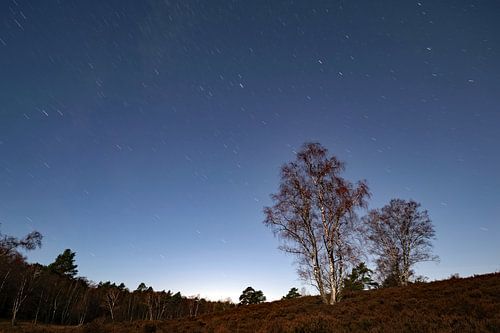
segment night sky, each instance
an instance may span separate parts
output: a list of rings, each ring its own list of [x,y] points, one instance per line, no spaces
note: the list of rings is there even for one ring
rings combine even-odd
[[[262,290],[269,299],[279,298],[294,286],[301,288],[291,257],[277,250],[279,242],[263,224],[262,210],[278,187],[280,165],[295,158],[294,153],[305,141],[318,141],[347,164],[346,176],[353,181],[366,178],[373,194],[369,208],[378,208],[394,197],[417,200],[428,210],[436,228],[435,252],[442,262],[418,265],[417,273],[435,279],[500,270],[500,26],[498,1],[151,1],[13,1],[0,1],[0,231],[20,236],[36,229],[45,235],[43,248],[27,254],[29,261],[47,264],[66,248],[76,251],[80,274],[94,281],[107,280],[123,282],[133,290],[142,281],[158,290],[166,289],[217,299],[231,297],[234,301],[247,285]]]

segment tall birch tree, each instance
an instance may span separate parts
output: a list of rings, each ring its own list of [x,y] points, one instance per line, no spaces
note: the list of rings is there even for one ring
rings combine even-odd
[[[366,201],[370,195],[366,181],[359,181],[354,184],[342,177],[346,165],[334,156],[329,156],[327,150],[318,143],[306,143],[296,155],[296,160],[286,164],[281,168],[281,179],[278,192],[271,195],[273,206],[264,208],[265,218],[264,222],[282,241],[280,249],[296,256],[300,277],[312,283],[317,289],[324,303],[333,304],[338,301],[341,294],[343,280],[347,274],[347,268],[359,260],[359,249],[356,242],[357,234],[357,210],[366,207]]]

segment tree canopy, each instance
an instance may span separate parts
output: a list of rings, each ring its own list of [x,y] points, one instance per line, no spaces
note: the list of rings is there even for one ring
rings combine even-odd
[[[294,287],[290,289],[290,290],[286,295],[282,297],[283,300],[287,299],[291,299],[300,297],[301,296],[297,288]]]
[[[378,287],[378,283],[373,280],[372,277],[373,271],[367,267],[365,263],[361,261],[357,266],[352,268],[351,274],[348,275],[344,280],[344,289],[353,291],[356,290],[361,290],[370,289]]]
[[[422,209],[420,204],[412,200],[393,199],[387,205],[380,209],[372,210],[365,219],[367,234],[371,250],[376,257],[376,262],[381,279],[385,285],[406,285],[414,274],[412,269],[417,262],[438,260],[438,257],[432,254],[432,245],[431,240],[435,238],[435,231],[427,211]]]
[[[257,291],[253,288],[249,286],[242,293],[239,298],[240,303],[241,305],[258,304],[266,301],[266,298],[261,290],[257,290]]]
[[[0,231],[0,256],[19,255],[18,249],[22,249],[30,251],[41,247],[43,237],[41,233],[37,231],[33,231],[21,238],[3,234]]]
[[[76,253],[71,251],[70,249],[66,249],[64,252],[58,255],[54,262],[48,265],[48,268],[52,271],[59,274],[71,277],[75,277],[78,272],[77,267],[78,267],[75,263],[75,259]]]
[[[332,304],[338,301],[342,287],[342,283],[347,273],[347,268],[358,260],[360,250],[357,241],[357,209],[366,207],[370,194],[366,181],[359,181],[354,184],[342,177],[346,165],[336,157],[329,155],[327,149],[317,143],[306,143],[296,155],[295,160],[284,165],[281,169],[281,179],[278,192],[270,196],[274,205],[264,208],[265,218],[264,222],[282,241],[281,249],[296,256],[300,278],[310,282],[316,287],[325,303]]]

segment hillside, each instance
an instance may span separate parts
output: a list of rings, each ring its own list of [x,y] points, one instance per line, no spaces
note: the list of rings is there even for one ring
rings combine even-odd
[[[322,305],[318,297],[311,296],[295,299],[240,307],[220,313],[192,318],[158,322],[137,322],[113,325],[93,323],[81,328],[50,328],[46,326],[34,328],[26,324],[16,329],[10,329],[5,326],[2,332],[95,332],[226,332],[356,332],[360,331],[373,332],[500,332],[500,272],[461,279],[453,279],[429,283],[414,284],[407,287],[390,288],[353,293],[345,296],[343,301],[333,306]]]

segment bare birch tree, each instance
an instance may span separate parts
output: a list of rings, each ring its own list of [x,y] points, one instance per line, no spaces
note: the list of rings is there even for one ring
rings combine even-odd
[[[420,209],[420,204],[412,200],[408,201],[397,199],[392,199],[389,204],[380,209],[370,211],[369,215],[365,219],[367,231],[366,235],[369,241],[371,249],[376,258],[379,273],[383,279],[393,278],[397,285],[407,285],[413,273],[412,268],[417,263],[425,261],[433,261],[438,260],[437,256],[432,255],[432,245],[431,241],[435,236],[435,231],[427,211]]]
[[[30,294],[33,290],[35,283],[40,274],[39,268],[35,266],[31,266],[22,274],[13,303],[12,308],[12,312],[11,323],[14,327],[17,323],[17,315],[25,301]]]
[[[280,247],[283,251],[296,255],[297,259],[299,275],[304,279],[311,281],[320,294],[324,303],[332,304],[338,301],[342,287],[342,282],[347,273],[347,267],[357,261],[358,257],[355,222],[357,221],[356,209],[366,207],[366,200],[370,195],[365,180],[354,184],[341,177],[346,165],[334,156],[328,156],[328,151],[318,143],[306,143],[296,155],[296,160],[284,165],[281,170],[281,180],[278,193],[272,195],[273,206],[264,208],[265,218],[264,222],[283,242]]]
[[[111,317],[111,319],[114,323],[115,317],[114,312],[121,294],[121,290],[115,287],[111,287],[106,290],[105,297],[105,301]]]

